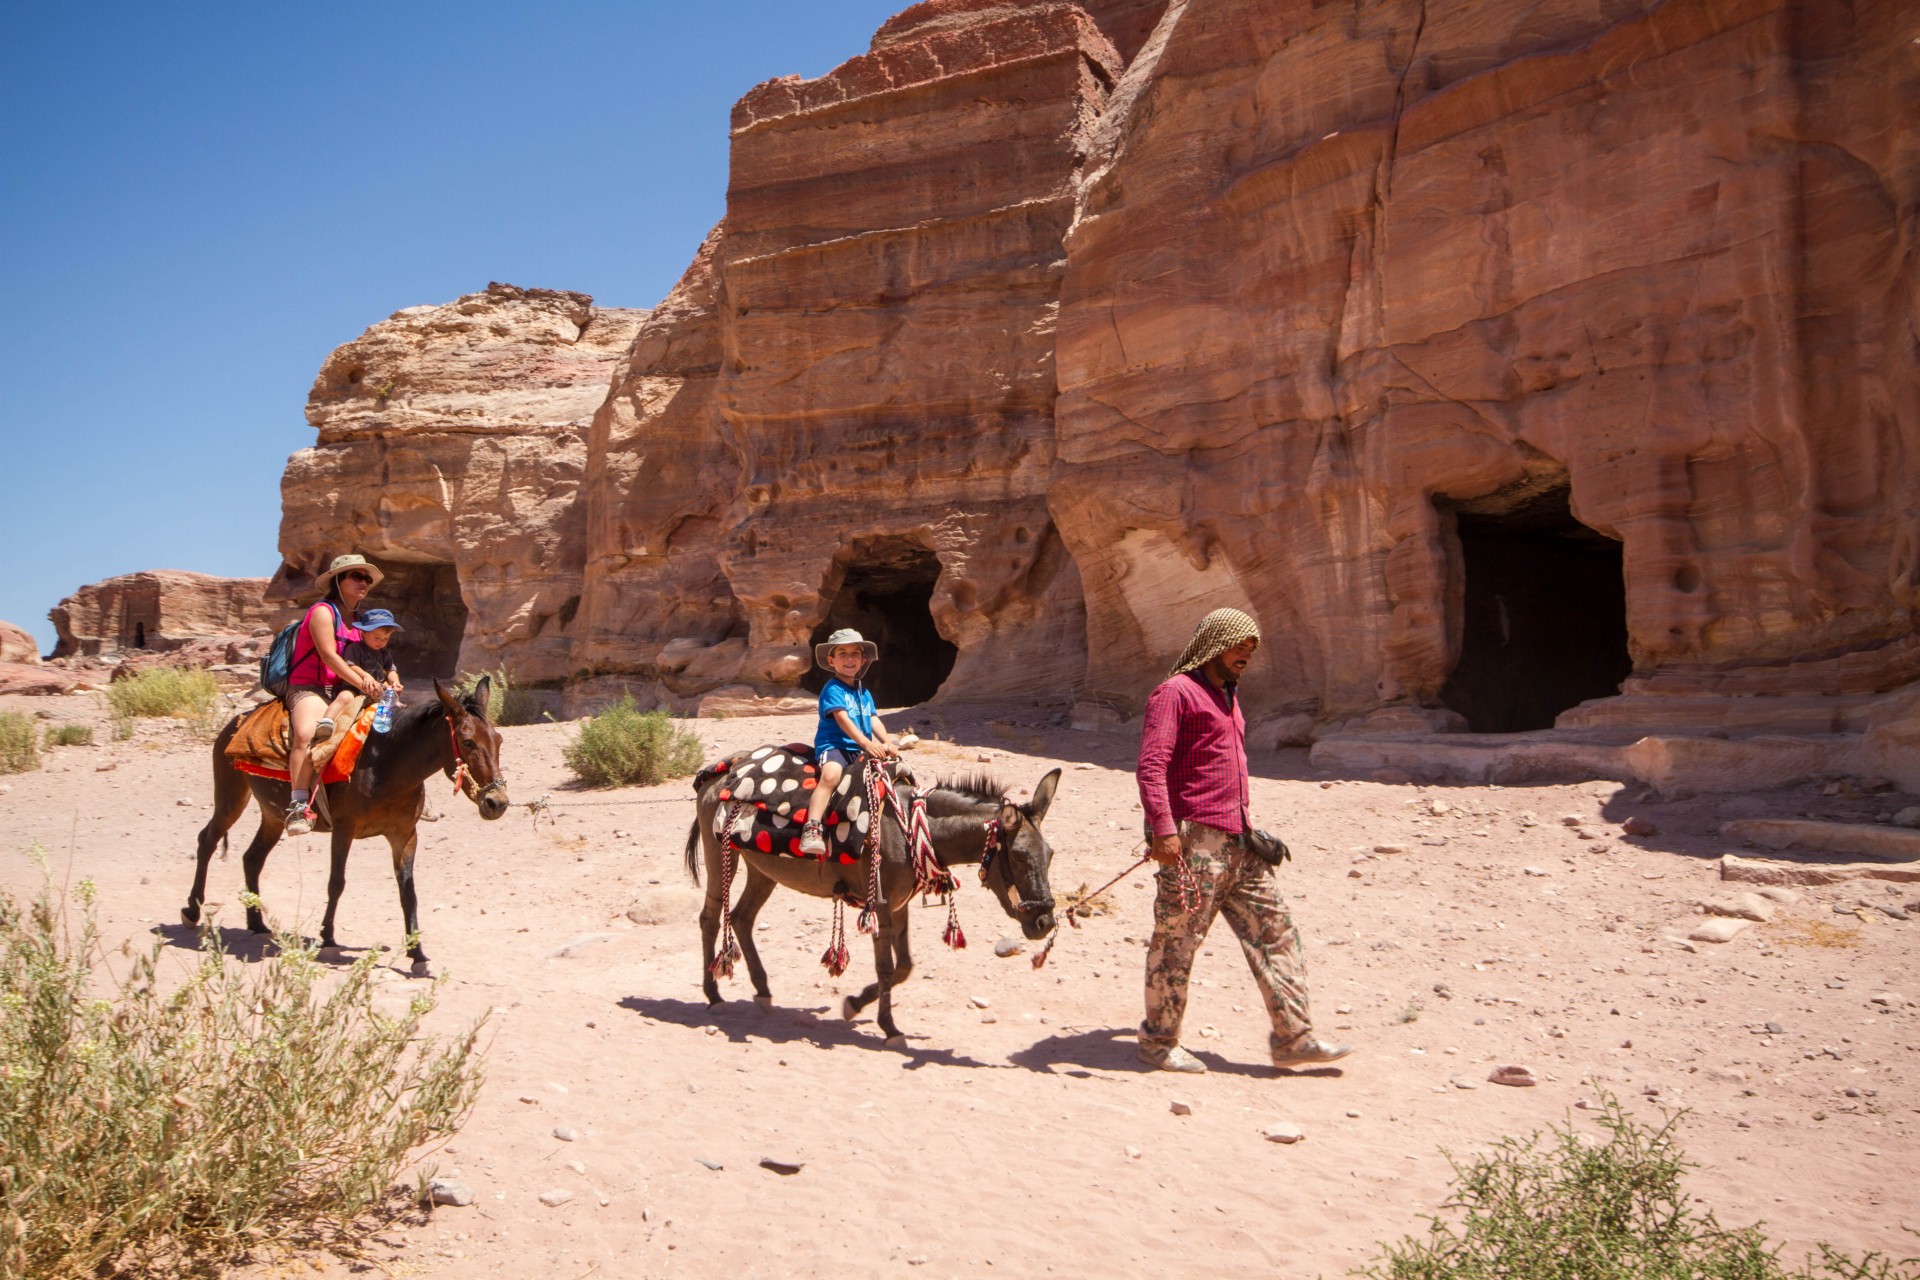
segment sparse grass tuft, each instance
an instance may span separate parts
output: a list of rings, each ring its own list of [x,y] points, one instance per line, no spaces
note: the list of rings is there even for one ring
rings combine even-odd
[[[1778,940],[1777,945],[1807,946],[1840,949],[1860,946],[1862,931],[1858,925],[1844,925],[1824,920],[1815,919],[1796,923],[1796,927],[1784,932]]]
[[[1417,998],[1409,1001],[1396,1016],[1395,1021],[1402,1024],[1409,1024],[1418,1020],[1423,1010],[1423,1003]]]
[[[94,742],[94,732],[91,726],[70,723],[48,728],[45,740],[47,747],[66,746],[91,746]]]
[[[95,923],[92,882],[76,885],[77,909],[48,886],[25,905],[0,892],[0,1237],[0,1275],[69,1280],[112,1274],[210,1274],[246,1250],[277,1244],[346,1248],[374,1225],[412,1151],[457,1127],[474,1102],[482,1076],[474,1050],[480,1022],[445,1043],[420,1033],[438,987],[415,995],[405,1012],[385,1013],[374,1004],[376,951],[343,970],[325,967],[297,936],[281,936],[278,953],[254,965],[228,961],[211,928],[202,936],[212,948],[176,983],[161,973],[162,940],[131,957],[123,977],[112,972]]]
[[[37,728],[33,719],[21,712],[0,712],[0,774],[23,772],[38,768],[40,763]]]
[[[1091,891],[1090,884],[1084,880],[1078,887],[1061,895],[1066,906],[1074,909],[1074,914],[1081,918],[1111,914],[1113,910],[1111,898],[1107,897],[1094,898],[1085,908],[1080,905],[1088,896]]]
[[[1920,1280],[1920,1259],[1897,1261],[1872,1252],[1857,1261],[1826,1247],[1798,1271],[1786,1269],[1758,1226],[1727,1231],[1681,1187],[1687,1169],[1676,1140],[1679,1113],[1669,1113],[1658,1127],[1643,1125],[1627,1114],[1616,1098],[1603,1094],[1598,1124],[1610,1135],[1605,1142],[1585,1142],[1570,1123],[1543,1142],[1541,1133],[1500,1139],[1491,1152],[1466,1162],[1450,1157],[1454,1171],[1451,1196],[1422,1238],[1404,1237],[1369,1267],[1350,1273],[1373,1280],[1495,1280],[1500,1277],[1560,1280]]]
[[[484,676],[491,679],[489,717],[492,723],[502,727],[540,723],[551,719],[527,689],[516,686],[505,667],[501,666],[492,671],[472,672],[463,674],[457,686],[458,695],[463,698],[469,695]]]
[[[217,727],[220,710],[218,683],[212,673],[202,670],[167,667],[157,667],[109,684],[106,693],[107,702],[116,722],[116,737],[131,736],[130,722],[124,735],[120,731],[122,722],[129,722],[136,718],[173,718],[187,721],[205,732]]]
[[[668,779],[691,775],[702,764],[703,750],[699,737],[677,726],[665,710],[641,712],[628,693],[621,700],[598,715],[581,722],[577,736],[563,746],[563,757],[570,771],[589,786],[652,785]]]

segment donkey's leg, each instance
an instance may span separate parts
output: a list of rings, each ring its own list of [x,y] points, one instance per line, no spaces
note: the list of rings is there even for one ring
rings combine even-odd
[[[217,758],[214,767],[214,813],[197,835],[196,872],[187,902],[181,913],[182,923],[195,928],[200,922],[201,908],[204,902],[209,865],[214,848],[226,839],[231,828],[244,813],[250,798],[250,789],[244,775],[228,766],[223,758]]]
[[[323,949],[336,948],[335,920],[338,903],[345,886],[346,866],[353,837],[350,829],[344,824],[336,824],[330,834],[330,866],[327,890],[327,905],[322,919],[320,944]]]
[[[777,886],[773,880],[747,867],[747,882],[731,912],[736,939],[741,949],[755,993],[754,1000],[761,1008],[771,1008],[772,1000],[765,970],[753,938],[756,916]]]
[[[913,965],[908,944],[909,901],[891,909],[895,936],[892,945],[891,979],[884,986],[878,978],[859,993],[843,998],[842,1015],[850,1021],[885,991],[903,982],[911,975]],[[885,936],[888,925],[881,923],[879,934]],[[881,940],[876,936],[876,947]]]
[[[701,977],[703,993],[710,1007],[721,1003],[721,996],[713,970],[722,912],[727,909],[724,893],[722,854],[717,841],[710,833],[710,820],[704,807],[701,811],[701,836],[706,884],[703,905],[700,915],[702,963]]]
[[[904,974],[897,976],[898,962],[903,955],[897,948],[908,914],[904,906],[897,914],[882,896],[874,942],[877,986],[879,990],[876,1020],[890,1046],[904,1045],[905,1039],[892,1018],[892,988]]]
[[[269,853],[282,836],[286,819],[285,810],[263,802],[260,806],[262,817],[261,824],[243,856],[242,863],[244,884],[251,897],[246,913],[248,929],[252,934],[265,934],[269,932],[260,903],[260,877]]]
[[[412,962],[410,972],[413,977],[431,977],[431,967],[420,937],[414,870],[418,839],[417,828],[403,835],[388,835],[392,850],[395,876],[400,898],[408,953]],[[336,845],[336,866],[344,868],[345,854]]]

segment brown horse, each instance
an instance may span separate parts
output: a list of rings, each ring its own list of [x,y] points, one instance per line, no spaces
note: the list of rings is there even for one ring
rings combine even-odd
[[[435,680],[437,699],[399,710],[389,733],[370,734],[349,780],[325,786],[327,810],[331,816],[331,866],[320,942],[323,948],[337,947],[333,926],[353,840],[379,834],[390,842],[414,977],[430,976],[429,961],[420,943],[414,870],[418,822],[425,806],[425,781],[436,773],[456,777],[485,820],[499,819],[510,807],[499,769],[500,733],[487,719],[491,680],[483,678],[463,703]],[[199,833],[195,879],[180,918],[191,928],[199,924],[211,854],[246,810],[249,796],[259,804],[262,823],[242,858],[245,884],[255,904],[247,908],[247,926],[256,935],[269,932],[259,902],[261,872],[269,853],[283,834],[291,794],[289,782],[246,774],[235,768],[224,752],[239,724],[238,716],[220,732],[213,746],[214,815]]]
[[[986,850],[988,822],[997,820],[1000,852],[991,860],[983,880],[1028,939],[1037,940],[1052,932],[1054,903],[1048,879],[1052,851],[1040,827],[1062,775],[1056,768],[1041,779],[1027,804],[1016,805],[1006,797],[1005,788],[985,777],[938,785],[925,796],[934,851],[945,867],[981,863]],[[876,981],[842,1002],[842,1016],[850,1020],[878,996],[877,1021],[890,1045],[904,1043],[891,1011],[891,989],[911,975],[912,963],[908,941],[909,903],[915,892],[915,876],[905,835],[890,805],[880,826],[881,891],[874,937]],[[747,881],[729,915],[760,1006],[772,1005],[766,974],[755,944],[754,920],[775,887],[784,886],[814,897],[853,901],[865,898],[869,872],[867,858],[849,866],[804,857],[741,852]],[[698,815],[686,841],[686,867],[696,883],[702,879],[699,852],[703,846],[707,885],[701,916],[703,991],[711,1006],[722,999],[712,970],[724,903],[724,880],[716,818],[727,808],[718,796],[727,774],[699,779]]]

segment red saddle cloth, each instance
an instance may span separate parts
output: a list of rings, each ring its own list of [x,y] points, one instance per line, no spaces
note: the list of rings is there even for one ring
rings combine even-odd
[[[702,788],[715,777],[725,778],[717,797],[722,801],[714,819],[714,836],[729,839],[734,849],[803,857],[799,841],[811,798],[819,779],[812,748],[803,743],[780,746],[761,746],[706,767],[695,784]],[[873,815],[869,812],[867,790],[857,768],[842,775],[822,821],[829,859],[843,865],[858,862]],[[750,817],[742,814],[730,834],[726,826],[735,804],[745,807]]]

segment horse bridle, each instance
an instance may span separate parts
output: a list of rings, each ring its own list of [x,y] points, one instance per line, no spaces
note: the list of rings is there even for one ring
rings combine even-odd
[[[462,753],[453,715],[449,713],[446,718],[449,728],[450,743],[456,766],[447,771],[454,784],[454,794],[461,794],[466,788],[467,783],[473,781],[472,772]],[[469,797],[478,805],[491,793],[504,790],[504,781],[497,778]]]

